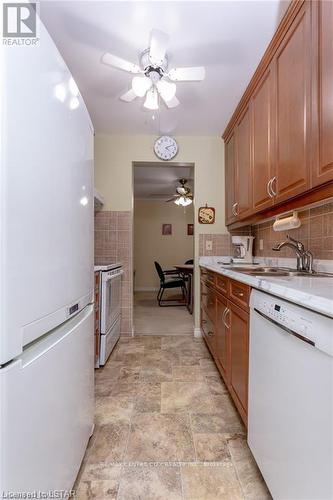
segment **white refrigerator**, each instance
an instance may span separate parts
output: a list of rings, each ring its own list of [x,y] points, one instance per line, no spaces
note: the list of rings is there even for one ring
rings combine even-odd
[[[39,46],[1,46],[1,97],[0,223],[0,494],[71,489],[75,479],[93,428],[94,331],[93,316],[93,129],[85,104],[65,63],[44,26],[39,24]]]

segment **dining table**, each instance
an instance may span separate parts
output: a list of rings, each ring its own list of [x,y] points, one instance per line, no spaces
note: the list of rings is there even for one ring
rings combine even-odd
[[[188,310],[190,314],[193,314],[194,292],[194,279],[193,281],[194,265],[192,264],[179,264],[174,266],[184,278],[186,285],[186,305]]]

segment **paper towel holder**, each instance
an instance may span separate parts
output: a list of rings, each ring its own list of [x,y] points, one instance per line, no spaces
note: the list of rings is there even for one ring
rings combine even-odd
[[[298,212],[294,211],[292,215],[286,216],[282,216],[281,218],[277,217],[273,225],[273,230],[276,231],[282,231],[294,229],[298,228],[301,226],[301,222],[298,216]]]

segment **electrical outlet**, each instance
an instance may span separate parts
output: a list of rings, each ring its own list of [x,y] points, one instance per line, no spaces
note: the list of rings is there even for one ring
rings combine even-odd
[[[259,249],[262,251],[264,248],[264,244],[263,239],[260,239],[259,242]]]
[[[206,243],[206,250],[208,251],[212,251],[212,242],[213,244],[212,240],[207,240]]]

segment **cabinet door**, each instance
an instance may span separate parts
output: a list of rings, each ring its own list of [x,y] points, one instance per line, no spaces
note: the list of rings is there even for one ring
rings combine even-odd
[[[204,338],[213,356],[215,357],[215,353],[216,349],[215,347],[216,341],[215,328],[214,323],[211,319],[206,310],[202,306],[201,311],[201,329],[203,333]]]
[[[273,184],[273,188],[276,193],[276,203],[293,197],[309,189],[310,120],[311,45],[310,2],[304,2],[293,23],[282,42],[273,60],[275,76],[276,122],[276,180]]]
[[[235,202],[235,170],[236,166],[235,157],[235,136],[234,131],[229,139],[225,143],[225,211],[226,225],[230,224],[236,220],[233,209]]]
[[[332,138],[333,134],[333,1],[318,1],[312,3],[313,25],[313,39],[315,50],[313,65],[314,69],[313,76],[313,125],[314,147],[314,159],[312,171],[312,186],[316,186],[329,181],[333,181],[333,142]]]
[[[227,300],[222,297],[218,295],[216,299],[216,359],[218,366],[225,381],[228,385],[229,374],[230,358],[230,350],[229,329],[227,324],[225,320],[225,316],[228,308],[228,304]]]
[[[230,363],[230,389],[236,405],[243,419],[246,420],[248,401],[248,370],[249,348],[249,314],[244,311],[230,302],[227,303],[230,311],[228,315],[227,321],[229,321],[230,335],[230,350],[231,354]]]
[[[273,176],[274,162],[274,151],[273,142],[274,138],[273,129],[274,122],[273,117],[273,77],[271,67],[266,72],[253,93],[251,105],[252,129],[252,166],[253,208],[255,212],[265,209],[273,204],[273,196],[268,189],[268,185]]]
[[[236,129],[236,177],[235,194],[236,210],[237,216],[241,218],[244,217],[250,213],[252,209],[252,179],[251,156],[251,123],[249,106],[243,113],[237,124]]]

